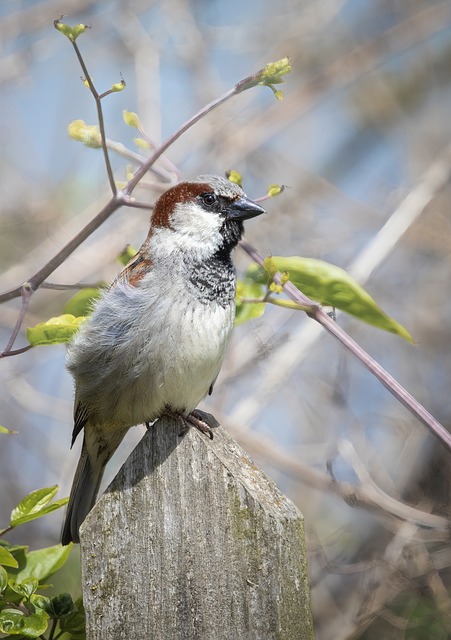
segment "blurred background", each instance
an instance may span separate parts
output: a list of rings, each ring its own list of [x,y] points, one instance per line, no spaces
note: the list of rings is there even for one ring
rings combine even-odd
[[[148,135],[159,144],[200,108],[267,63],[290,55],[294,70],[286,78],[283,102],[276,101],[270,89],[259,87],[243,93],[203,119],[172,146],[167,155],[182,177],[238,169],[249,197],[261,197],[271,182],[288,185],[283,194],[267,203],[268,216],[248,223],[246,238],[265,255],[299,255],[327,260],[352,272],[386,311],[410,330],[416,345],[339,314],[337,321],[446,427],[451,426],[451,254],[450,190],[451,158],[451,3],[428,0],[253,0],[121,0],[4,0],[0,5],[0,137],[0,263],[2,292],[21,283],[38,270],[98,212],[110,196],[101,153],[67,138],[67,125],[76,118],[96,125],[95,101],[80,80],[81,71],[69,41],[52,27],[63,11],[67,24],[88,23],[92,28],[77,40],[91,75],[100,93],[124,77],[126,89],[103,100],[107,137],[143,155],[133,142],[135,131],[123,124],[122,109],[137,111]],[[205,404],[304,514],[307,528],[313,611],[317,640],[451,638],[451,551],[449,543],[450,454],[374,378],[303,314],[272,307],[262,317],[237,328],[213,396]],[[72,382],[64,367],[65,346],[41,347],[1,361],[0,424],[19,432],[0,439],[0,528],[7,525],[10,511],[30,490],[60,484],[60,497],[68,494],[78,453],[69,449],[72,426]],[[117,212],[50,276],[49,282],[66,284],[111,281],[121,267],[115,258],[128,242],[137,248],[147,234],[149,211],[124,208]],[[73,292],[41,290],[34,295],[15,348],[26,345],[25,328],[59,314]],[[40,547],[58,542],[62,516],[60,511],[9,534],[8,540]],[[0,307],[0,349],[5,347],[19,313],[18,298]],[[136,194],[150,203],[169,185],[150,173]],[[107,482],[142,435],[142,427],[136,427],[110,466]],[[76,594],[79,585],[76,550],[61,587]],[[131,158],[112,154],[116,180],[125,181]],[[240,249],[234,257],[242,274],[250,262]],[[168,180],[178,180],[169,163],[161,163]]]

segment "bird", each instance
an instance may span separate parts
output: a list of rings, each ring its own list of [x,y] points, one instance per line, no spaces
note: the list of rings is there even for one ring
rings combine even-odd
[[[243,221],[265,213],[265,209],[248,197],[240,186],[218,175],[201,175],[194,179],[178,183],[162,194],[153,207],[148,234],[140,249],[93,305],[92,313],[82,324],[68,347],[66,366],[75,381],[74,424],[71,447],[80,433],[84,430],[82,450],[71,489],[61,539],[63,545],[79,541],[79,527],[95,503],[105,466],[131,427],[140,424],[149,425],[166,414],[180,421],[181,434],[193,426],[211,438],[218,423],[212,415],[197,409],[199,402],[213,390],[233,328],[235,312],[236,272],[230,255],[244,233]]]

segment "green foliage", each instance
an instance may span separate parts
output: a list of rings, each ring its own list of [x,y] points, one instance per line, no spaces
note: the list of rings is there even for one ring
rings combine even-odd
[[[69,634],[68,640],[85,640],[86,635],[85,632],[85,615],[82,598],[80,597],[74,604],[74,608],[68,616],[59,619],[59,624],[61,632]]]
[[[101,288],[105,286],[105,284],[100,282],[99,287],[88,287],[84,288],[71,297],[65,305],[63,310],[65,314],[69,314],[77,317],[86,316],[90,314],[92,310],[94,301],[101,297],[102,293]]]
[[[70,342],[73,336],[85,318],[83,317],[76,317],[71,314],[64,314],[57,317],[53,317],[48,320],[27,329],[27,339],[32,346],[50,345]]]
[[[15,577],[20,580],[33,576],[37,577],[41,582],[46,580],[63,566],[67,560],[70,554],[71,547],[60,544],[34,551],[29,552],[25,549],[26,562],[23,564],[19,564],[19,568]]]
[[[30,551],[27,546],[18,545],[14,546],[4,540],[0,540],[0,633],[19,640],[26,638],[47,638],[44,634],[48,631],[48,638],[56,638],[65,633],[65,640],[85,640],[84,612],[81,600],[74,603],[71,596],[66,593],[59,594],[53,597],[49,597],[37,592],[47,587],[45,581],[63,566],[69,557],[72,545],[64,547],[59,544],[51,547]],[[44,515],[67,504],[67,499],[52,501],[58,490],[57,485],[34,491],[24,498],[11,512],[9,526],[2,530],[0,534],[4,535],[14,527]]]
[[[48,320],[27,329],[27,337],[31,346],[52,345],[66,343],[70,342],[77,330],[91,312],[93,307],[93,303],[101,296],[105,283],[99,283],[98,288],[92,287],[87,287],[76,293],[64,306],[64,312],[61,316],[53,317]]]
[[[10,519],[10,528],[11,528],[38,518],[59,508],[67,503],[68,499],[64,498],[56,501],[49,504],[58,491],[58,485],[52,487],[35,490],[23,499],[12,511]]]
[[[26,613],[19,610],[6,608],[0,611],[0,632],[9,634],[12,636],[19,636],[23,638],[37,638],[46,631],[48,624],[48,616],[45,611],[40,611],[36,613]]]
[[[118,262],[123,266],[126,266],[131,259],[136,255],[137,251],[137,249],[130,245],[127,245],[124,249],[117,257]]]
[[[308,297],[324,305],[335,307],[369,324],[402,337],[413,344],[414,340],[407,329],[385,313],[377,304],[373,298],[344,270],[336,266],[320,260],[295,256],[296,257],[270,257],[265,259],[264,266],[265,271],[256,265],[252,265],[248,271],[248,276],[258,283],[265,284],[272,279],[276,272],[280,272]],[[293,309],[293,304],[287,300],[285,305],[282,300],[276,303]],[[279,294],[281,288],[276,286],[272,288]],[[267,302],[276,302],[269,297]]]
[[[3,547],[4,542],[0,540],[0,565],[9,567],[18,568],[18,562],[9,550]]]
[[[406,627],[403,637],[406,640],[422,640],[426,639],[441,640],[449,640],[449,624],[447,624],[447,613],[439,609],[436,600],[426,593],[416,598],[409,594],[404,593],[399,596],[391,603],[390,607],[397,617],[406,621]]]
[[[264,313],[265,307],[265,303],[263,302],[249,303],[248,300],[254,300],[260,298],[261,294],[261,286],[248,278],[246,279],[237,281],[236,300],[236,308],[235,325],[240,325],[252,319],[259,317]]]

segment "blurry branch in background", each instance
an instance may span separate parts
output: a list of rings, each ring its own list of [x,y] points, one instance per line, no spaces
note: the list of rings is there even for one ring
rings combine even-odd
[[[389,519],[388,528],[396,527],[399,520],[413,523],[417,526],[424,529],[418,533],[418,540],[429,540],[429,533],[426,529],[432,529],[433,540],[447,540],[449,536],[449,524],[446,518],[417,509],[391,497],[377,486],[367,471],[364,478],[363,466],[349,440],[340,442],[340,448],[347,456],[352,467],[356,472],[361,482],[359,486],[346,482],[341,482],[324,472],[303,463],[277,446],[273,441],[251,431],[243,431],[241,423],[231,423],[229,419],[224,419],[228,427],[243,446],[254,455],[285,474],[321,492],[327,492],[337,496],[353,507],[361,507]]]
[[[329,598],[328,605],[331,610],[336,604],[336,611],[333,617],[333,628],[326,636],[332,638],[342,640],[358,639],[378,615],[397,627],[405,629],[416,625],[405,616],[396,615],[395,601],[397,597],[403,598],[407,590],[414,588],[416,584],[426,584],[433,597],[436,609],[431,606],[431,616],[436,615],[436,610],[442,612],[445,625],[450,623],[450,599],[439,572],[451,567],[451,552],[448,546],[437,546],[449,540],[449,522],[447,518],[408,505],[389,495],[378,487],[369,473],[365,462],[360,459],[351,442],[343,440],[338,443],[338,452],[354,471],[359,481],[358,485],[336,480],[334,476],[301,461],[296,457],[287,453],[272,440],[250,430],[243,431],[241,423],[231,425],[227,419],[227,425],[245,448],[272,468],[306,486],[300,492],[304,493],[310,489],[336,496],[353,508],[362,508],[380,518],[379,522],[391,536],[381,556],[373,554],[366,560],[354,561],[341,558],[338,564],[328,559],[327,540],[320,541],[314,530],[308,533],[310,555],[311,581],[315,601],[315,589],[322,591],[318,598]],[[324,573],[351,577],[358,582],[348,583],[346,605],[337,594],[337,603],[325,593],[322,584]],[[337,537],[336,531],[330,541],[333,548]],[[433,506],[426,503],[424,509]]]
[[[313,109],[333,89],[345,89],[373,70],[378,70],[394,56],[398,55],[414,47],[421,42],[448,28],[451,21],[451,5],[448,1],[428,6],[394,26],[385,30],[378,36],[344,53],[338,48],[322,51],[320,59],[313,55],[311,62],[307,51],[297,64],[302,65],[303,80],[299,87],[290,93],[290,99],[285,106],[283,119],[278,117],[275,112],[276,106],[271,106],[240,127],[234,122],[228,133],[226,145],[223,154],[226,166],[232,164],[231,157],[235,157],[238,149],[249,154],[264,143],[268,137],[276,136],[280,131],[289,127],[302,115]],[[328,55],[332,60],[327,62]],[[313,51],[317,52],[317,45]]]
[[[422,542],[418,540],[417,529],[414,524],[400,523],[381,557],[366,561],[358,562],[343,566],[337,566],[328,561],[327,555],[321,544],[317,542],[311,552],[321,569],[331,574],[350,576],[354,574],[360,574],[357,587],[350,590],[350,614],[344,615],[342,611],[337,611],[337,617],[341,619],[341,624],[337,625],[333,640],[350,640],[359,638],[374,620],[376,616],[380,616],[395,628],[405,631],[432,624],[436,619],[436,610],[441,612],[440,620],[450,631],[450,619],[451,601],[439,573],[451,564],[450,550],[428,551]],[[417,581],[424,583],[432,594],[436,609],[429,612],[424,611],[420,621],[416,623],[403,616],[396,614],[393,610],[396,599],[402,596]],[[418,605],[418,599],[412,598],[411,609]],[[420,637],[433,638],[434,634]]]

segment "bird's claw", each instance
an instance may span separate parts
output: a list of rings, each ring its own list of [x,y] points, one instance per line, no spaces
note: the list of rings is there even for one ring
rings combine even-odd
[[[191,426],[195,427],[198,430],[205,435],[207,435],[212,441],[213,437],[213,430],[221,425],[212,414],[196,409],[191,412],[188,416],[183,416],[184,428],[180,434],[180,436],[184,435]]]

